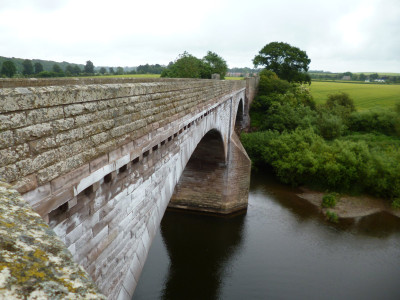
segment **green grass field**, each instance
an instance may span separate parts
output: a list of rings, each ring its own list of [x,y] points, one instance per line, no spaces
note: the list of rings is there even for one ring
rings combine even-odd
[[[312,81],[310,88],[312,94],[317,104],[320,104],[324,103],[329,95],[339,92],[347,92],[353,100],[358,111],[384,109],[390,109],[394,108],[396,103],[400,103],[400,85],[376,84],[348,83],[336,82]]]
[[[128,74],[124,75],[106,75],[94,76],[94,78],[106,78],[110,77],[117,78],[159,78],[160,76],[160,74]]]
[[[117,78],[160,78],[160,74],[128,74],[126,75],[109,75],[93,76],[96,78],[106,78],[110,77]],[[244,77],[225,77],[226,80],[244,80]]]

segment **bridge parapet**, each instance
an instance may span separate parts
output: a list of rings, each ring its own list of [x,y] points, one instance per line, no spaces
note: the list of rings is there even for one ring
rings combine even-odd
[[[215,99],[231,92],[245,87],[245,81],[185,80],[148,80],[144,82],[137,80],[113,80],[109,81],[101,80],[102,84],[6,88],[0,89],[0,171],[3,180],[14,185],[19,192],[26,193],[41,187],[40,194],[57,192],[63,183],[56,179],[115,149],[120,146],[159,129],[184,116],[200,106],[211,105]],[[82,168],[82,174],[74,174],[73,179],[92,170],[88,165]],[[45,80],[38,83],[45,85],[49,82]],[[75,82],[68,79],[67,83]],[[54,83],[51,79],[50,84]]]

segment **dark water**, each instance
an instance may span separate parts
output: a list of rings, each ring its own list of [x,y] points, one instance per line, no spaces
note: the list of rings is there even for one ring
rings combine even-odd
[[[149,255],[134,295],[133,299],[394,299],[400,299],[400,220],[387,214],[379,214],[335,225],[326,222],[314,207],[295,195],[296,191],[258,174],[252,176],[252,182],[247,213],[229,218],[222,218],[179,212],[166,212],[159,231],[153,242]]]

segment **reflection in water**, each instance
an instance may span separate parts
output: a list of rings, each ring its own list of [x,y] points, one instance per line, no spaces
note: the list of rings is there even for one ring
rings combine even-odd
[[[230,218],[221,218],[182,212],[167,211],[163,219],[160,232],[156,235],[133,299],[386,299],[400,300],[400,289],[397,282],[400,277],[400,219],[384,213],[352,220],[341,220],[339,225],[327,222],[314,206],[296,196],[297,190],[281,184],[273,178],[258,174],[252,174],[248,209],[246,214]]]
[[[170,266],[168,276],[163,293],[163,299],[218,299],[221,285],[226,274],[226,269],[235,253],[241,244],[243,236],[244,214],[229,218],[225,218],[178,212],[169,211],[164,217],[161,226],[161,233],[169,255],[170,261]]]

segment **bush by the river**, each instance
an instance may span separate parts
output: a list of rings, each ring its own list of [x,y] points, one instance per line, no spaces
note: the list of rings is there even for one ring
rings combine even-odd
[[[305,184],[335,191],[367,192],[374,195],[391,199],[400,198],[400,105],[397,112],[385,111],[378,111],[358,113],[351,98],[347,94],[341,93],[330,95],[325,105],[316,106],[307,88],[294,85],[279,79],[270,71],[262,71],[260,79],[260,90],[254,101],[250,112],[253,132],[241,135],[242,142],[254,165],[259,168],[271,167],[281,181],[295,186]]]

